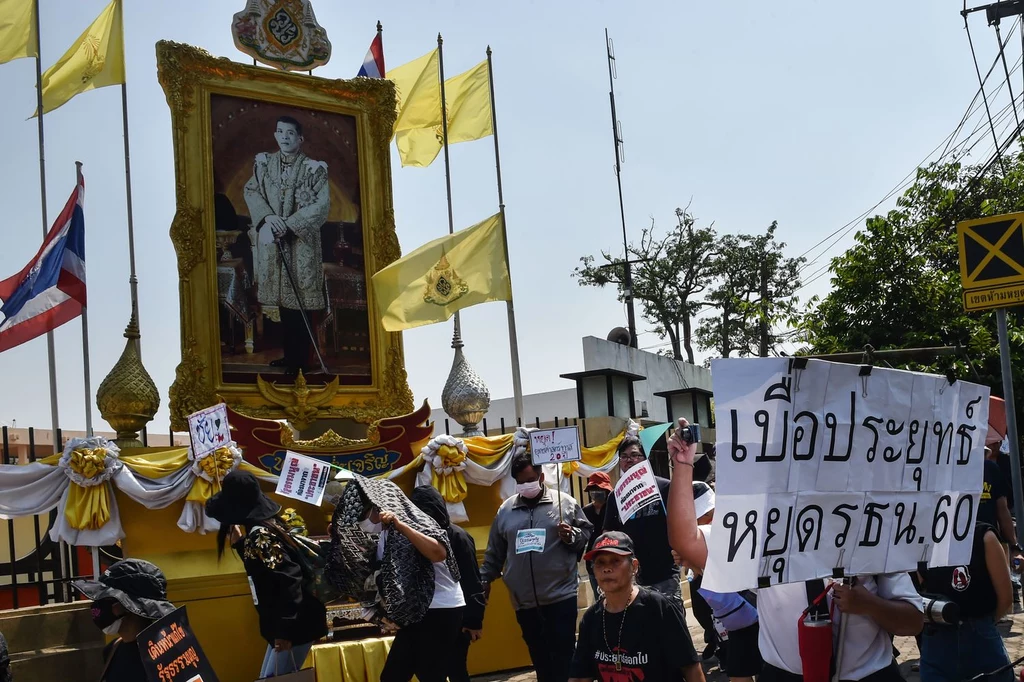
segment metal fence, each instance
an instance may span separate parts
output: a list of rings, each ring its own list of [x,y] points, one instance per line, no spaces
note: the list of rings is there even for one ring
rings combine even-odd
[[[70,546],[66,543],[51,541],[49,533],[57,519],[58,510],[54,510],[35,516],[0,521],[0,610],[69,602],[77,600],[78,596],[70,586],[72,580],[92,577],[93,569],[91,548]],[[53,454],[53,445],[37,443],[37,431],[33,428],[27,428],[27,448],[17,448],[12,441],[11,429],[4,425],[0,430],[0,461],[4,464],[30,464]],[[121,546],[99,547],[100,564],[103,568],[123,557]],[[59,428],[52,441],[63,446],[65,439]],[[148,435],[142,432],[143,446],[148,446]],[[174,443],[176,434],[171,430],[168,441]]]

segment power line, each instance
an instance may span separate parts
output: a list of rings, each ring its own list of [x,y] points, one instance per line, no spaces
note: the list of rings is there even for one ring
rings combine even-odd
[[[881,205],[912,184],[919,168],[923,167],[941,146],[943,150],[934,163],[939,164],[950,154],[954,154],[975,136],[984,124],[984,120],[979,122],[965,140],[950,148],[950,144],[954,141],[966,123],[978,110],[978,99],[982,97],[991,127],[992,121],[984,86],[1000,61],[997,55],[984,78],[978,73],[981,84],[971,101],[956,128],[946,137],[912,170],[878,202],[852,220],[818,241],[798,257],[802,258],[816,250],[823,244],[831,239],[831,243],[816,256],[803,264],[798,271],[800,275],[824,256],[844,238],[867,216]],[[1015,62],[1012,70],[1007,67],[1003,56],[1006,79],[996,88],[995,95],[1010,84],[1010,76],[1024,66],[1024,56]],[[1003,119],[1011,109],[1016,117],[1016,108],[1011,86],[1011,103],[997,113],[997,119]],[[999,44],[1003,49],[1012,37],[1013,31],[1022,25],[1019,19],[1007,33],[1005,40],[1000,39]],[[971,153],[980,139],[966,151]],[[822,269],[812,272],[812,277]]]
[[[992,120],[991,112],[988,103],[987,96],[984,90],[984,81],[981,74],[977,59],[972,37],[970,31],[967,15],[967,0],[964,0],[963,13],[963,17],[973,61],[980,87],[983,101],[989,122],[992,136],[998,148],[999,142]]]

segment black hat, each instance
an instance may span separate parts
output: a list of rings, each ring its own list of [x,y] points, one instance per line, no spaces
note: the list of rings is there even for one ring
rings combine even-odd
[[[167,601],[166,578],[160,569],[150,562],[139,559],[125,559],[110,566],[97,581],[87,580],[73,581],[71,585],[92,601],[112,599],[120,603],[128,612],[150,620],[157,620],[172,613],[176,610],[173,604]]]
[[[243,525],[261,522],[276,516],[281,510],[280,506],[264,494],[256,477],[251,472],[235,470],[226,475],[221,482],[221,491],[212,496],[206,503],[206,515],[224,524],[235,525]]]
[[[604,533],[598,537],[594,544],[592,549],[584,555],[584,561],[592,561],[598,553],[606,552],[626,556],[634,555],[634,550],[633,543],[629,535],[625,533],[617,531],[611,531]]]

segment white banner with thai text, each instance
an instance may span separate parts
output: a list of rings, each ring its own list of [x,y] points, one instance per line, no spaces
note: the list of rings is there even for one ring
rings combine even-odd
[[[188,416],[189,425],[193,454],[197,459],[231,443],[231,437],[227,414],[227,409],[224,403],[218,404],[201,410]]]
[[[330,466],[324,462],[288,451],[284,461],[276,490],[277,494],[311,504],[319,507],[323,499],[326,487],[330,479]]]
[[[533,464],[538,466],[553,463],[562,463],[570,461],[579,461],[582,455],[580,446],[579,433],[577,426],[569,426],[549,429],[536,429],[529,432],[531,456]]]
[[[988,426],[989,387],[919,373],[798,358],[721,359],[712,362],[717,434],[716,505],[703,586],[719,593],[837,575],[864,575],[916,570],[920,561],[937,567],[969,563],[983,475],[984,442]]]
[[[641,509],[651,504],[663,503],[657,483],[650,467],[649,461],[643,460],[622,474],[614,489],[614,497],[619,510],[619,517],[623,523],[629,520]]]

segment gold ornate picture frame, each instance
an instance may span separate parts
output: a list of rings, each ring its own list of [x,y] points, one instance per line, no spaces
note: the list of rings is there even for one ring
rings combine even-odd
[[[382,79],[330,80],[240,64],[187,45],[159,41],[157,48],[158,76],[170,107],[175,157],[176,213],[169,232],[178,258],[182,358],[169,394],[172,428],[187,429],[187,415],[223,399],[237,411],[257,418],[288,419],[300,413],[304,424],[323,418],[351,419],[364,423],[413,411],[400,334],[383,331],[369,278],[400,256],[393,212],[389,144],[395,117],[394,84]],[[314,357],[302,344],[302,336],[325,357],[328,374],[297,373],[296,357]],[[296,307],[303,334],[297,334]]]

